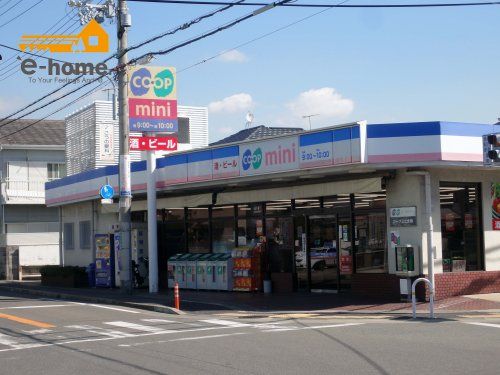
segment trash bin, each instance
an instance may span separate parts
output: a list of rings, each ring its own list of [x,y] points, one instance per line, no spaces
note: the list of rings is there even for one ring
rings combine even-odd
[[[206,289],[207,287],[207,273],[208,261],[212,255],[213,254],[204,254],[197,260],[196,267],[197,277],[196,275],[197,283],[197,289]]]
[[[86,269],[88,278],[88,285],[89,287],[93,287],[97,286],[95,284],[95,263],[90,263]]]
[[[223,254],[217,259],[216,266],[216,270],[217,290],[233,290],[233,259],[231,254]]]
[[[178,264],[178,260],[181,256],[186,254],[177,254],[172,256],[168,259],[167,266],[167,273],[168,287],[173,289],[176,281],[176,269]]]
[[[196,267],[197,259],[204,255],[202,254],[191,254],[191,255],[186,261],[186,288],[191,289],[196,289],[197,287],[197,276]]]
[[[178,284],[179,288],[186,288],[186,278],[187,280],[186,273],[187,260],[192,255],[187,253],[186,254],[182,254],[176,261],[176,265],[175,280]]]
[[[212,255],[207,261],[207,270],[206,289],[212,290],[216,290],[218,289],[217,280],[217,275],[216,268],[218,260],[225,254],[217,253],[219,254],[212,254]]]

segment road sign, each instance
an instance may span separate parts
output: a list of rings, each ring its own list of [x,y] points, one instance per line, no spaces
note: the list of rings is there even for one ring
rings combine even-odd
[[[100,194],[101,198],[106,199],[112,199],[114,195],[114,190],[112,186],[108,184],[104,185],[100,188]]]
[[[105,198],[101,199],[101,204],[105,205],[106,204],[113,204],[114,202],[113,203],[113,199],[109,198],[110,199],[103,199]]]
[[[130,150],[139,151],[177,151],[177,137],[173,136],[168,136],[166,137],[130,137]]]

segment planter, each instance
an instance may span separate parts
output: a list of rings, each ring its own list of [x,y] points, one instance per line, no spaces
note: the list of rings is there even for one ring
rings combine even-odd
[[[88,280],[84,277],[76,275],[71,275],[65,276],[61,275],[47,276],[42,275],[41,282],[43,286],[69,287],[73,288],[78,287],[84,287],[88,286]]]

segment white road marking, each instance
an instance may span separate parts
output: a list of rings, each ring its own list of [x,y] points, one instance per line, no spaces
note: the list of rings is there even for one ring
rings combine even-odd
[[[208,320],[200,320],[201,322],[218,325],[235,328],[246,327],[251,327],[255,325],[244,323],[231,321],[227,320],[215,319],[210,319]]]
[[[104,324],[120,327],[125,328],[146,332],[160,332],[165,331],[161,328],[152,326],[141,325],[139,324],[122,321],[115,321],[113,322],[104,322]]]
[[[43,334],[48,333],[53,331],[49,329],[38,329],[36,330],[23,330],[24,333],[35,335],[38,334]]]
[[[305,330],[318,329],[333,328],[351,326],[363,325],[365,323],[344,323],[346,324],[341,324],[323,325],[317,326],[297,327],[291,328],[283,327],[275,328],[277,329],[264,330],[264,332],[281,332],[290,331]]]
[[[179,322],[171,320],[163,319],[141,319],[141,321],[155,323],[177,323]]]
[[[75,304],[83,306],[88,306],[97,307],[101,309],[113,310],[117,311],[126,312],[133,314],[141,314],[141,311],[137,311],[125,309],[123,309],[120,307],[115,307],[102,305],[98,305],[94,303],[87,303],[77,302],[73,302],[73,304]]]
[[[4,307],[0,308],[0,310],[19,309],[28,309],[43,308],[62,307],[66,307],[71,306],[73,305],[65,304],[55,304],[53,305],[38,305],[22,306],[18,306]]]
[[[498,328],[500,328],[500,324],[489,323],[473,322],[463,322],[466,324],[482,326]]]
[[[236,332],[238,333],[232,333],[215,335],[203,336],[194,337],[190,337],[175,339],[169,340],[167,340],[171,342],[178,341],[185,341],[196,340],[214,338],[225,337],[239,335],[244,335],[249,333],[240,332]]]
[[[66,326],[66,328],[81,330],[85,330],[87,332],[109,337],[116,338],[120,338],[131,337],[136,336],[133,334],[115,330],[105,329],[93,326],[87,325],[72,325],[70,326]]]
[[[13,337],[0,333],[0,344],[8,346],[15,346],[17,343],[14,339]]]

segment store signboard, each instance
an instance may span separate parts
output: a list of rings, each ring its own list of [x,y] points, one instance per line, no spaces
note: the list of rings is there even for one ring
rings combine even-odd
[[[128,89],[129,126],[131,131],[153,132],[170,133],[178,131],[176,87],[176,72],[174,67],[148,67],[139,65],[130,68],[128,72],[129,84],[128,82]]]
[[[166,158],[158,159],[157,162],[157,187],[162,187],[187,182],[187,155],[182,154],[180,155],[172,155]]]
[[[301,168],[310,168],[333,165],[333,131],[327,131],[323,132],[300,135],[299,163]]]
[[[390,208],[390,225],[393,227],[417,226],[416,206],[412,206],[410,207],[400,207]]]
[[[99,156],[102,161],[114,161],[115,156],[114,147],[114,123],[105,123],[100,126],[99,143]]]
[[[241,175],[244,176],[261,174],[299,169],[298,151],[299,141],[298,135],[286,138],[274,139],[241,145],[239,150]]]
[[[491,187],[492,209],[492,229],[495,230],[500,230],[500,183],[493,183]]]
[[[168,136],[166,137],[130,137],[130,150],[139,151],[177,151],[178,141],[176,136]]]
[[[333,156],[334,164],[343,164],[352,163],[351,134],[351,127],[347,128],[335,129],[333,132],[333,143],[334,141],[333,150]]]
[[[236,177],[240,175],[239,150],[239,146],[231,146],[229,147],[214,149],[212,152],[212,173],[213,179],[227,178],[232,177]]]
[[[210,180],[212,179],[212,150],[196,152],[188,154],[188,182],[192,182]]]

